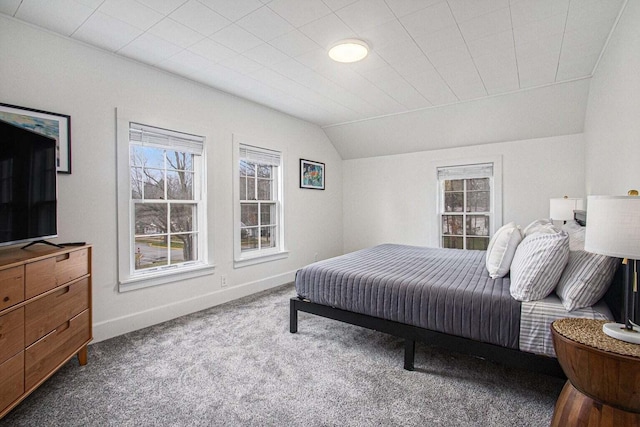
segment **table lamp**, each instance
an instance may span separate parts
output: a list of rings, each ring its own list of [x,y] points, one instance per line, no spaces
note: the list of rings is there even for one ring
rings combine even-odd
[[[574,210],[582,210],[584,205],[584,200],[581,198],[569,198],[567,195],[562,198],[551,198],[550,201],[549,218],[553,220],[561,221],[565,222],[574,219]]]
[[[614,257],[623,258],[624,269],[624,324],[606,323],[603,327],[603,332],[609,336],[623,341],[640,344],[640,327],[632,322],[637,321],[635,310],[638,293],[637,261],[640,257],[640,198],[637,191],[631,190],[628,196],[588,196],[588,211],[585,244],[585,251]]]

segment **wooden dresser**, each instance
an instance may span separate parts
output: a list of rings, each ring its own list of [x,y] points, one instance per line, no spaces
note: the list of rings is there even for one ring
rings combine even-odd
[[[81,365],[87,364],[87,346],[92,338],[91,257],[91,246],[71,247],[61,249],[43,245],[36,245],[26,249],[12,248],[0,250],[0,419],[76,354]]]

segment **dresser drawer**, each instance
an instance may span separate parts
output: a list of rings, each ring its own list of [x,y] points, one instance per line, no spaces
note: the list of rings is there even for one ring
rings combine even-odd
[[[29,389],[36,384],[55,369],[61,363],[71,355],[75,354],[78,349],[90,339],[91,334],[89,310],[85,311],[68,321],[60,325],[54,330],[38,341],[26,348],[25,355],[25,389]]]
[[[24,268],[22,265],[0,271],[0,311],[20,302],[24,301],[25,296],[24,287]]]
[[[21,307],[4,315],[0,316],[0,363],[2,363],[24,349],[24,307]]]
[[[22,395],[24,391],[24,351],[22,351],[11,358],[0,365],[0,412],[6,407]]]
[[[85,310],[89,307],[89,278],[85,278],[61,289],[53,293],[28,304],[25,307],[25,344],[28,346],[54,329],[68,320]]]
[[[73,251],[68,253],[50,257],[46,259],[26,264],[25,269],[25,298],[31,298],[55,287],[66,283],[89,273],[88,249],[84,249]]]

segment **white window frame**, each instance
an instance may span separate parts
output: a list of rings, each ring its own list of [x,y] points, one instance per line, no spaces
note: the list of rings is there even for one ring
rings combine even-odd
[[[281,259],[288,257],[288,252],[285,246],[284,184],[284,173],[285,153],[281,150],[268,148],[262,144],[253,142],[245,138],[234,135],[233,140],[233,180],[234,202],[234,268],[238,268]],[[268,157],[279,154],[280,162],[275,175],[276,182],[275,186],[276,200],[277,234],[274,247],[243,252],[241,245],[241,216],[240,183],[240,169],[241,151],[243,147],[257,153],[263,152]]]
[[[488,214],[490,218],[489,224],[490,224],[488,239],[490,239],[498,228],[502,225],[502,156],[494,156],[489,157],[466,159],[459,159],[455,161],[447,162],[440,162],[435,165],[435,177],[437,185],[437,210],[436,214],[438,247],[443,247],[443,228],[442,226],[443,220],[441,216],[451,214],[444,211],[444,182],[439,178],[439,169],[455,168],[463,166],[470,166],[486,164],[491,164],[493,169],[491,179],[491,193],[490,212],[477,214]],[[460,177],[455,179],[468,179],[474,177],[470,175],[467,177]],[[466,247],[466,240],[463,245]]]
[[[130,152],[131,143],[130,130],[133,124],[145,126],[150,130],[157,129],[170,140],[172,134],[176,138],[167,146],[180,150],[179,141],[180,135],[204,135],[204,131],[196,129],[192,126],[176,123],[170,120],[159,122],[157,118],[140,113],[132,113],[122,109],[117,109],[117,165],[118,255],[119,291],[123,292],[188,279],[205,275],[213,274],[214,267],[209,258],[209,238],[207,226],[207,161],[204,137],[199,137],[202,141],[202,151],[200,157],[199,166],[193,165],[199,176],[194,179],[194,185],[200,197],[196,200],[197,210],[197,260],[155,268],[135,270],[135,225],[134,217],[136,201],[132,200]],[[188,149],[186,144],[182,149],[186,151]],[[186,128],[190,132],[183,132]]]

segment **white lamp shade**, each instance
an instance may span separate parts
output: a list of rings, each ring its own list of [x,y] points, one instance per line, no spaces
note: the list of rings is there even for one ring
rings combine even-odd
[[[550,198],[550,211],[549,216],[552,220],[565,221],[570,220],[574,218],[573,210],[582,210],[584,207],[584,199],[580,198]]]
[[[636,196],[588,196],[588,204],[587,223],[585,239],[585,250],[591,252],[609,256],[636,260],[640,259],[640,197]]]

